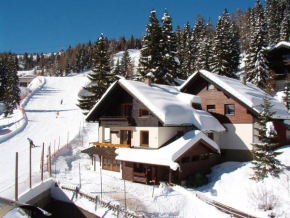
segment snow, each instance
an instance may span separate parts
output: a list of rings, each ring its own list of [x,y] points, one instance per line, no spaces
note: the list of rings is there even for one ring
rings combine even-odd
[[[200,70],[199,72],[196,72],[187,79],[187,81],[180,86],[180,90],[185,86],[196,76],[200,73],[201,75],[205,77],[214,84],[229,93],[236,98],[258,113],[262,113],[263,109],[260,105],[263,104],[263,100],[266,96],[265,92],[260,89],[254,85],[248,82],[244,86],[240,81],[236,79],[218,75],[204,70]],[[290,115],[287,110],[285,105],[274,98],[270,96],[270,102],[272,105],[269,112],[276,112],[272,117],[274,119],[290,119]]]
[[[273,46],[267,49],[270,51],[271,51],[277,48],[284,47],[290,49],[290,42],[282,41]]]
[[[230,216],[203,202],[196,197],[195,193],[200,192],[210,198],[258,217],[267,218],[270,213],[275,213],[277,217],[290,217],[290,157],[290,145],[279,149],[283,153],[277,157],[285,166],[284,172],[278,179],[270,177],[259,183],[249,179],[253,172],[251,168],[251,162],[242,163],[236,162],[228,162],[215,166],[208,176],[210,183],[197,189],[190,189],[179,186],[168,187],[163,183],[159,186],[146,185],[122,180],[106,174],[106,170],[102,170],[102,178],[100,173],[101,169],[97,167],[96,171],[92,170],[91,160],[87,154],[82,154],[81,150],[90,147],[89,142],[97,141],[97,134],[98,126],[93,123],[83,123],[84,116],[76,105],[76,99],[83,85],[89,81],[82,75],[63,78],[57,78],[45,77],[46,82],[41,89],[32,94],[24,107],[28,122],[25,128],[8,140],[0,143],[0,169],[1,173],[0,182],[0,196],[14,198],[14,180],[15,152],[19,152],[19,165],[20,197],[27,198],[33,196],[28,187],[28,145],[27,137],[32,138],[38,147],[45,141],[45,156],[49,145],[54,146],[55,139],[57,147],[60,136],[60,147],[65,147],[53,158],[52,169],[53,177],[60,185],[73,186],[79,186],[81,180],[81,191],[94,196],[101,196],[101,177],[102,179],[102,198],[124,206],[124,183],[126,191],[127,208],[139,214],[143,213],[148,217],[183,217],[187,218],[198,217],[230,217]],[[101,217],[117,217],[113,212],[99,206],[97,212],[93,203],[84,198],[75,199],[72,192],[62,190],[62,198],[56,192],[56,188],[52,188],[53,196],[58,199],[66,199]],[[33,188],[42,185],[39,172],[41,147],[32,148],[32,158]],[[259,209],[259,200],[253,198],[253,193],[257,193],[268,189],[268,196],[278,202],[272,210]],[[5,120],[2,116],[0,121],[1,131],[7,120],[14,121],[19,116],[17,112]],[[5,130],[15,132],[14,125],[8,125]],[[11,211],[8,217],[19,217],[16,211]],[[55,112],[60,110],[60,116],[56,119]],[[59,105],[62,98],[63,104]],[[1,137],[6,133],[1,132]],[[65,148],[68,141],[69,147]],[[38,87],[43,85],[39,82]],[[45,179],[49,175],[45,174]]]
[[[136,74],[137,72],[137,68],[139,64],[140,52],[140,50],[138,49],[129,49],[127,50],[131,59],[131,63],[133,64],[133,74]],[[120,62],[124,55],[124,51],[119,51],[121,52],[116,53],[113,59],[114,65],[115,67],[118,59],[119,61]]]
[[[24,77],[35,76],[34,70],[29,70],[27,71],[17,71],[17,75],[20,77]]]
[[[115,152],[119,155],[115,158],[118,160],[132,162],[136,162],[156,165],[169,166],[172,170],[176,171],[180,167],[178,163],[174,162],[176,160],[183,154],[193,146],[195,145],[195,143],[202,139],[212,146],[216,151],[220,153],[219,146],[213,141],[200,131],[196,130],[191,130],[193,131],[188,132],[183,136],[166,146],[160,148],[156,150],[124,148],[118,148]]]
[[[224,127],[211,115],[206,111],[193,109],[191,105],[192,101],[196,101],[199,97],[180,92],[177,87],[170,86],[164,85],[153,84],[149,86],[142,82],[132,81],[121,79],[117,82],[130,93],[145,105],[163,122],[165,126],[178,125],[193,125],[203,132],[210,131],[225,131]]]

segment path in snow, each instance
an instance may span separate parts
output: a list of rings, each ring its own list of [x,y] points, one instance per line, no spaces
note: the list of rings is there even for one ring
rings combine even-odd
[[[1,156],[0,161],[0,170],[1,174],[0,181],[0,196],[3,191],[10,187],[13,192],[15,173],[15,153],[18,152],[19,160],[19,183],[28,183],[29,173],[29,144],[27,138],[31,138],[36,146],[36,147],[32,149],[32,174],[36,176],[40,171],[40,161],[42,146],[43,142],[45,146],[45,157],[46,157],[48,146],[51,145],[51,152],[54,153],[54,147],[58,148],[59,141],[61,146],[67,145],[67,139],[71,140],[79,133],[79,129],[85,119],[80,109],[76,106],[78,93],[88,80],[84,74],[73,77],[46,77],[46,83],[43,88],[34,95],[32,97],[25,108],[28,121],[28,123],[24,130],[9,140],[0,144],[0,152]],[[59,115],[56,119],[56,113],[59,112]],[[63,103],[61,105],[61,99],[63,99]]]

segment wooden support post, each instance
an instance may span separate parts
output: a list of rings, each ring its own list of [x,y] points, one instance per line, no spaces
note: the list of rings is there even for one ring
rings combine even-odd
[[[54,140],[54,151],[53,156],[55,156],[56,152],[55,150],[56,140]]]
[[[125,211],[127,209],[126,204],[126,192],[125,179],[124,180],[124,191],[125,205]]]
[[[32,165],[31,161],[32,163],[31,151],[32,149],[30,143],[29,146],[29,186],[30,190],[32,187],[32,183],[31,178],[32,180],[31,176],[32,178],[32,166],[30,165]]]
[[[15,168],[15,201],[18,201],[18,152],[16,152]]]
[[[169,170],[169,183],[171,183],[172,171],[170,167]]]
[[[44,160],[44,142],[42,148],[41,161],[41,180],[43,183],[43,174]]]
[[[49,177],[52,177],[51,162],[51,146],[49,146]]]

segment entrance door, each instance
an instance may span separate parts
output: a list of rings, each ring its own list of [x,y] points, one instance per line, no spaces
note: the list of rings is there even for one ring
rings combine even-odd
[[[131,145],[131,134],[132,134],[130,130],[121,130],[120,144]]]

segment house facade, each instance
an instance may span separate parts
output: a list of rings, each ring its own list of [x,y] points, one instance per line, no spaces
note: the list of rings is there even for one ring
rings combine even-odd
[[[86,117],[86,122],[99,122],[99,128],[98,132],[99,138],[98,142],[93,142],[91,147],[81,152],[91,155],[92,160],[93,170],[97,170],[99,166],[104,170],[110,171],[118,177],[148,184],[151,181],[158,182],[162,180],[180,182],[186,179],[189,174],[200,172],[208,172],[213,165],[217,163],[219,150],[218,146],[210,138],[214,132],[225,131],[224,127],[209,113],[203,110],[201,105],[200,98],[186,93],[182,93],[175,87],[132,81],[121,79],[112,85]],[[200,141],[191,141],[187,147],[184,144],[186,140],[184,137],[189,131],[200,131]],[[173,158],[171,152],[163,153],[164,149],[168,149],[178,139],[180,143],[173,148],[178,148],[181,153]],[[197,167],[183,167],[184,164],[194,166],[203,165],[202,169]],[[133,151],[134,155],[126,155]],[[137,159],[132,159],[132,157],[140,157]],[[162,155],[157,156],[161,151]],[[146,158],[141,158],[146,154]]]
[[[269,68],[274,72],[276,76],[275,81],[276,79],[276,84],[275,88],[277,91],[286,89],[285,88],[285,82],[287,77],[290,72],[290,43],[288,42],[279,42],[279,43],[269,49],[267,53],[267,59],[269,63]]]
[[[248,161],[252,160],[251,150],[253,150],[252,143],[258,143],[257,132],[255,131],[258,115],[263,111],[259,104],[262,104],[266,94],[261,90],[255,86],[242,80],[242,81],[235,79],[222,76],[202,70],[193,74],[179,89],[183,92],[199,96],[202,100],[203,107],[221,122],[226,129],[225,132],[215,134],[214,140],[221,147],[221,157],[222,161]],[[278,139],[280,144],[284,145],[290,142],[290,140],[287,136],[288,129],[283,121],[289,119],[290,117],[284,104],[271,97],[270,101],[272,105],[271,110],[276,112],[273,116],[273,122],[279,138]]]

